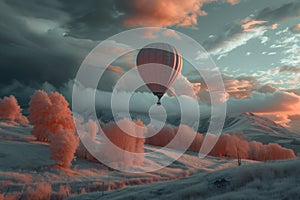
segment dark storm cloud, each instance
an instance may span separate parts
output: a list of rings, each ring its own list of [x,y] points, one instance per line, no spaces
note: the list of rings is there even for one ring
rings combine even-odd
[[[1,20],[0,25],[0,84],[11,84],[14,79],[19,80],[20,82],[28,84],[32,81],[40,83],[47,81],[56,86],[60,86],[69,80],[74,78],[78,68],[83,59],[96,45],[100,41],[122,30],[126,29],[118,18],[122,16],[122,13],[116,9],[117,1],[107,0],[102,1],[94,0],[81,1],[77,0],[64,0],[42,1],[30,0],[26,1],[10,0],[11,1],[0,0],[0,16]]]
[[[94,47],[96,43],[90,40],[81,40],[71,37],[64,37],[65,31],[61,26],[69,19],[68,14],[60,10],[61,6],[56,2],[54,0],[50,6],[46,3],[40,5],[34,1],[17,1],[9,1],[9,4],[5,1],[0,1],[0,16],[1,20],[0,25],[0,76],[0,84],[10,83],[14,79],[27,83],[32,81],[39,82],[43,82],[48,81],[55,85],[59,85],[69,79],[74,77],[76,71],[85,55]],[[53,19],[55,15],[57,20]]]
[[[265,20],[271,23],[277,23],[279,22],[290,18],[299,17],[300,13],[300,3],[299,1],[295,1],[295,2],[288,3],[281,6],[282,7],[274,8],[266,8],[259,12],[260,13],[256,16],[256,20]]]
[[[63,10],[69,14],[71,20],[63,26],[69,30],[69,34],[76,37],[83,38],[87,37],[91,39],[97,40],[106,38],[123,30],[127,28],[122,26],[122,20],[119,19],[123,17],[123,12],[116,8],[119,3],[124,1],[120,0],[88,0],[84,1],[76,0],[66,0],[62,1],[63,5]]]
[[[68,15],[65,13],[61,11],[63,5],[60,1],[56,0],[46,1],[28,0],[24,1],[14,0],[1,0],[2,5],[1,7],[5,4],[6,4],[6,8],[8,8],[15,11],[15,13],[21,16],[34,17],[39,18],[50,19],[58,21],[65,21],[68,19]]]
[[[40,89],[41,89],[47,92],[52,92],[57,90],[54,86],[47,82],[45,82],[42,84],[35,82],[28,85],[27,83],[26,85],[16,80],[13,80],[10,84],[0,85],[0,97],[12,95],[14,95],[17,99],[21,107],[26,109],[28,106],[29,101],[31,96],[34,94],[35,90]]]
[[[0,97],[12,94],[16,96],[22,106],[27,107],[28,103],[30,97],[36,89],[42,89],[48,91],[58,90],[66,95],[69,100],[73,80],[81,63],[85,57],[99,42],[116,33],[127,28],[122,25],[122,11],[117,11],[118,3],[123,1],[103,0],[105,1],[93,0],[82,1],[76,0],[62,0],[42,1],[30,0],[26,1],[10,0],[8,1],[0,0],[0,92]],[[116,77],[109,74],[104,81],[108,87],[104,90],[111,90],[110,83],[114,81]]]

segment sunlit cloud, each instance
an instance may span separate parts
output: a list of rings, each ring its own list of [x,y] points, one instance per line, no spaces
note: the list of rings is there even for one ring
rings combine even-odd
[[[124,25],[132,27],[143,26],[167,27],[174,26],[179,26],[184,27],[193,26],[197,25],[199,16],[203,16],[208,14],[202,9],[203,4],[204,5],[218,0],[192,0],[188,1],[174,0],[165,0],[167,1],[154,0],[150,1],[146,0],[133,0],[129,1],[119,2],[119,7],[125,11],[126,15],[123,21]],[[231,4],[235,4],[240,1],[234,0],[225,1]]]
[[[300,33],[300,24],[297,24],[293,26],[289,29],[293,32],[294,33],[300,34],[298,33]]]

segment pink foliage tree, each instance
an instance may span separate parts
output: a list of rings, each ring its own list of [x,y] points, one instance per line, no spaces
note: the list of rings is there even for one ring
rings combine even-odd
[[[50,147],[51,159],[55,160],[58,165],[66,168],[70,166],[71,164],[72,159],[73,161],[75,151],[78,146],[78,139],[75,135],[73,130],[68,129],[64,129],[64,127],[60,126],[59,126],[57,131],[50,136]]]
[[[114,162],[120,164],[127,167],[130,166],[134,166],[139,165],[143,163],[144,155],[144,147],[145,139],[143,138],[144,132],[144,124],[140,121],[132,121],[128,119],[124,119],[119,121],[122,127],[126,126],[126,130],[130,131],[130,135],[119,128],[119,126],[114,122],[109,123],[105,125],[102,130],[104,134],[105,134],[109,141],[107,141],[103,144],[102,153],[110,162]],[[112,149],[110,144],[111,144],[118,148]],[[135,153],[130,155],[130,152]]]
[[[52,103],[47,93],[43,91],[39,90],[34,93],[34,94],[31,98],[31,99],[29,103],[29,110],[28,110],[30,115],[29,117],[30,123],[34,125],[33,129],[32,130],[32,134],[38,139],[36,140],[42,141],[49,142],[49,136],[50,132],[48,127],[51,125],[49,120],[51,107],[52,107]]]
[[[162,146],[162,147],[167,145],[172,141],[175,136],[174,129],[172,126],[166,125],[168,126],[165,126],[158,132],[154,135],[146,139],[146,143],[151,145],[158,146]],[[153,129],[149,129],[147,130],[153,132],[157,132]],[[150,133],[147,135],[151,135],[154,133]]]
[[[78,145],[78,138],[75,134],[75,127],[73,117],[68,103],[64,97],[60,94],[56,92],[48,94],[40,90],[35,92],[31,99],[30,104],[29,110],[30,116],[30,121],[34,126],[32,132],[33,135],[36,136],[37,140],[50,142],[50,146],[51,158],[56,161],[58,165],[65,167],[69,167],[74,156],[74,152],[75,152]]]
[[[4,97],[2,100],[0,97],[0,119],[5,120],[12,122],[16,122],[26,125],[24,124],[28,124],[28,119],[24,116],[23,116],[21,112],[22,110],[18,104],[17,99],[13,96],[12,95],[8,97]]]

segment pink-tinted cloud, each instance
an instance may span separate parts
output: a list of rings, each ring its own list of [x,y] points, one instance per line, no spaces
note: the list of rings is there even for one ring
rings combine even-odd
[[[176,38],[179,39],[180,39],[180,36],[173,30],[169,29],[165,31],[164,30],[163,35]]]
[[[243,20],[240,22],[244,23],[242,24],[242,28],[244,32],[248,32],[256,30],[258,24],[260,28],[260,25],[267,23],[267,21],[257,20]]]
[[[189,26],[197,24],[197,16],[207,14],[203,11],[200,10],[204,2],[203,1],[195,0],[188,1],[172,0],[163,1],[157,0],[136,0],[131,2],[131,12],[128,17],[124,20],[124,24],[130,26],[154,26],[163,27],[176,25],[181,26]]]
[[[121,74],[122,73],[124,73],[124,71],[121,67],[117,66],[110,66],[106,69],[109,71]]]
[[[275,23],[271,25],[271,28],[272,30],[277,29],[278,25],[278,23]]]
[[[294,33],[300,33],[300,24],[298,24],[294,25],[292,28],[291,26],[291,31]]]
[[[279,113],[290,114],[297,112],[299,112],[300,108],[300,96],[296,95],[295,94],[286,92],[279,91],[274,93],[268,94],[257,93],[257,92],[253,93],[249,98],[243,99],[231,99],[228,103],[228,105],[229,109],[233,112],[245,112],[266,113],[271,113],[275,114]]]
[[[178,39],[180,39],[180,37],[174,30],[168,29],[163,31],[159,30],[155,30],[147,29],[145,30],[141,29],[143,30],[138,30],[138,31],[144,38],[151,39],[155,39],[161,36],[163,37],[167,36],[165,37],[170,37]]]
[[[220,98],[224,98],[222,102],[228,100],[228,97],[241,98],[248,98],[252,93],[256,91],[261,87],[255,77],[241,77],[235,78],[227,75],[223,75],[224,83],[225,90],[226,94],[220,95]],[[209,94],[207,86],[204,80],[199,80],[201,86],[197,93],[200,98],[200,100],[202,100],[205,102],[209,102],[210,97]]]
[[[227,2],[233,5],[234,5],[240,2],[240,0],[227,0]]]
[[[229,80],[225,80],[224,83],[226,91],[229,95],[234,97],[235,98],[248,98],[253,91],[254,91],[254,87],[256,86],[256,79],[255,81],[250,79],[231,79]]]
[[[197,24],[197,17],[200,16],[206,15],[207,13],[201,9],[204,4],[212,2],[217,0],[191,0],[187,1],[177,0],[163,0],[165,1],[157,0],[131,0],[120,4],[119,6],[124,10],[127,15],[123,22],[125,25],[133,27],[142,26],[169,27],[167,26],[181,26],[185,27],[189,26],[193,26]],[[227,0],[228,3],[233,4],[237,3],[237,0]]]
[[[177,80],[175,82],[171,90],[175,90],[174,91],[178,96],[183,95],[184,95],[192,97],[197,97],[197,94],[200,92],[201,88],[201,83],[191,83],[187,78],[183,76],[179,76]]]

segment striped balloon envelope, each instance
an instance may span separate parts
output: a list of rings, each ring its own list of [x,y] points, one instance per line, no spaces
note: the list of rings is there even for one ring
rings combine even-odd
[[[148,88],[149,88],[154,95],[158,97],[157,105],[161,104],[160,100],[172,85],[181,72],[182,66],[182,58],[176,48],[166,43],[151,43],[142,48],[139,52],[136,60],[138,72]]]

